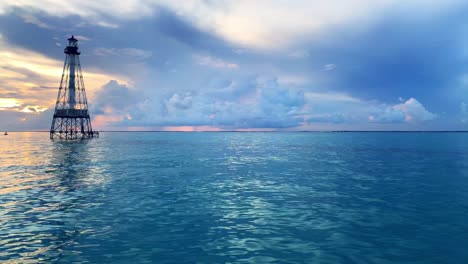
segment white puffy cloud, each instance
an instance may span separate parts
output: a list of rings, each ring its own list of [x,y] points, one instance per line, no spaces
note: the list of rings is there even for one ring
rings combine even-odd
[[[369,116],[369,121],[376,122],[418,122],[432,120],[436,118],[436,115],[428,111],[420,102],[413,98],[411,98],[403,103],[390,106],[386,106],[379,109]]]
[[[115,80],[111,80],[94,93],[94,99],[90,102],[91,113],[98,115],[127,115],[136,105],[141,99],[140,93],[138,91],[130,89],[127,85],[120,83]]]
[[[260,77],[238,81],[216,82],[213,87],[195,91],[185,86],[186,91],[176,90],[151,96],[146,96],[144,91],[127,87],[114,81],[110,82],[97,93],[92,104],[96,116],[95,121],[98,127],[156,127],[160,129],[167,127],[205,127],[221,129],[289,129],[302,128],[307,129],[314,124],[339,124],[346,125],[353,124],[363,128],[368,124],[405,124],[409,125],[436,118],[436,115],[430,112],[419,102],[414,98],[392,105],[375,101],[363,100],[343,93],[321,92],[305,92],[301,89],[280,85],[276,79]]]
[[[131,88],[113,81],[104,86],[95,96],[95,100],[92,104],[92,114],[96,115],[95,122],[98,127],[156,127],[160,128],[169,127],[203,126],[220,129],[287,129],[302,128],[307,129],[314,124],[353,124],[363,128],[368,124],[413,124],[433,119],[437,116],[430,112],[419,102],[413,98],[394,105],[371,101],[362,100],[343,93],[304,92],[303,90],[280,85],[277,80],[257,77],[243,82],[218,82],[214,90],[207,89],[194,92],[189,90],[185,91],[175,91],[166,95],[162,94],[155,96],[145,96],[144,91]]]
[[[235,85],[227,82],[228,89],[219,89],[220,93],[213,93],[209,91],[199,91],[199,93],[174,91],[172,94],[147,97],[143,96],[136,96],[140,91],[131,89],[114,82],[107,84],[97,96],[95,110],[102,116],[97,121],[100,126],[110,126],[114,125],[158,127],[173,126],[210,126],[230,129],[245,128],[276,128],[293,127],[299,125],[303,120],[301,111],[304,105],[304,93],[300,90],[295,90],[280,86],[275,79],[263,80],[255,79],[250,82],[246,81]]]
[[[207,125],[235,128],[276,128],[291,127],[299,125],[304,119],[299,114],[304,105],[304,95],[302,91],[280,86],[275,79],[269,79],[265,80],[257,79],[250,82],[244,82],[239,85],[231,83],[228,84],[228,88],[223,90],[228,94],[200,94],[193,98],[193,109],[190,109],[190,113],[196,115],[193,112],[202,113],[205,123]]]
[[[192,105],[192,95],[189,93],[187,93],[180,95],[177,93],[175,93],[170,99],[166,101],[166,107],[167,107],[171,109],[189,109]]]

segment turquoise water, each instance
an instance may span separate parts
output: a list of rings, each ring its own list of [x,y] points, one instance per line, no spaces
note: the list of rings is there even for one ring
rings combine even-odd
[[[50,141],[47,133],[11,133],[0,138],[0,260],[21,263],[80,262],[103,263],[235,263],[468,263],[468,134],[462,133],[102,133],[99,139],[72,142]]]

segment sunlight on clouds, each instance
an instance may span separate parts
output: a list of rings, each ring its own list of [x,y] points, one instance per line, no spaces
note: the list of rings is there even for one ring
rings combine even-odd
[[[104,128],[112,126],[112,124],[115,124],[120,122],[124,120],[124,117],[120,115],[115,115],[111,113],[107,113],[104,115],[94,115],[92,121],[93,127],[102,128]]]
[[[48,109],[47,108],[35,105],[35,106],[28,105],[24,107],[20,110],[20,112],[29,113],[34,113],[43,112]]]
[[[413,98],[411,98],[399,104],[393,105],[381,106],[380,109],[376,109],[373,114],[369,115],[368,120],[371,122],[408,122],[406,123],[428,121],[437,118],[437,115],[428,111],[420,102]]]
[[[186,1],[178,0],[166,0],[161,2],[202,29],[213,32],[234,43],[254,48],[269,49],[278,49],[296,42],[334,26],[341,24],[360,23],[367,24],[374,19],[378,19],[382,12],[391,8],[409,8],[416,13],[429,13],[434,10],[440,11],[444,8],[452,8],[463,1],[452,0],[428,3],[421,0],[414,1],[403,6],[401,1],[393,0],[374,1],[370,0],[341,0],[319,1],[296,1],[292,2],[263,0],[252,1],[248,0],[228,1],[217,3],[199,0]]]
[[[12,70],[10,68],[24,69],[35,73],[42,76],[50,77],[50,85],[59,84],[63,69],[63,62],[49,58],[41,54],[22,49],[15,48],[14,51],[0,51],[0,55],[3,59],[0,62],[0,76],[7,78],[24,77],[26,76]],[[88,72],[84,70],[83,74],[86,79],[87,86],[96,87],[95,83],[99,83],[98,87],[101,86],[110,79],[116,79],[120,80],[123,78],[115,78],[104,74],[93,72]],[[23,82],[23,85],[29,87],[37,86],[37,83],[27,82]],[[4,70],[4,68],[10,69],[11,70]]]
[[[0,68],[0,78],[6,78],[4,79],[11,78],[25,78],[28,77],[24,74],[19,73],[12,70],[9,70],[4,68]],[[0,53],[1,55],[1,50]]]
[[[72,1],[48,0],[38,1],[32,0],[0,1],[0,14],[11,12],[16,8],[43,12],[49,15],[61,17],[76,15],[87,19],[89,23],[103,27],[116,28],[126,20],[137,20],[145,17],[156,16],[158,7],[167,8],[204,31],[212,32],[233,43],[254,48],[277,49],[293,43],[339,24],[361,23],[366,26],[373,20],[379,18],[385,10],[400,8],[418,14],[432,15],[445,9],[458,7],[462,0],[431,1],[416,0],[409,3],[397,0],[382,0],[378,1],[366,0],[297,1],[291,2],[280,0],[275,1],[265,0],[210,1],[198,0],[138,0],[116,1],[109,0],[95,1],[90,0]],[[25,21],[43,27],[47,27],[44,23],[29,15]]]
[[[14,110],[27,113],[41,112],[54,106],[63,69],[63,61],[56,60],[45,56],[39,53],[24,49],[10,46],[5,42],[0,40],[0,45],[2,48],[0,51],[0,71],[1,83],[0,92],[15,94],[15,99],[7,98],[2,98],[0,102],[0,108],[11,108]],[[113,76],[93,71],[89,71],[85,68],[83,73],[88,94],[92,96],[93,92],[107,82],[112,79],[118,80],[122,83],[128,83],[127,77]]]
[[[0,110],[7,108],[11,108],[19,106],[19,104],[17,100],[13,98],[0,98]]]
[[[43,75],[54,76],[61,76],[61,68],[57,61],[50,59],[40,54],[27,51],[28,50],[21,50],[19,51],[15,48],[16,51],[0,51],[0,56],[3,58],[1,63],[3,67],[1,68],[8,67],[21,68],[38,73]],[[11,70],[4,72],[2,68],[1,75],[8,77],[14,77],[12,76],[8,76],[8,74]]]
[[[417,50],[425,47],[425,29],[421,32],[418,16],[435,6],[440,7],[456,1],[448,0],[442,4],[428,3],[417,0],[404,4],[397,0],[299,1],[270,0],[247,1],[165,0],[131,0],[119,3],[108,0],[99,2],[87,0],[67,2],[52,0],[34,1],[30,0],[0,1],[0,13],[4,13],[5,21],[12,19],[12,26],[0,36],[0,113],[5,120],[26,120],[33,125],[41,124],[39,116],[51,118],[63,67],[63,48],[56,47],[53,43],[65,43],[61,23],[69,19],[78,23],[76,36],[87,50],[83,61],[84,79],[95,127],[154,127],[172,129],[194,130],[198,127],[209,126],[232,129],[273,129],[314,128],[316,124],[369,124],[375,127],[391,124],[414,124],[436,119],[437,115],[427,109],[439,109],[427,96],[421,96],[421,103],[415,99],[388,102],[389,98],[413,96],[417,98],[424,87],[401,93],[396,92],[414,77],[406,73],[423,68],[429,73],[433,70],[422,67],[392,67],[392,78],[388,78],[388,69],[396,61],[407,66],[402,54],[419,54]],[[39,30],[49,37],[40,39],[46,53],[56,49],[57,60],[26,49],[29,34],[17,36],[28,30]],[[121,76],[109,75],[107,71],[118,72],[125,76],[132,76],[133,83]],[[401,29],[407,18],[409,25],[418,20],[408,31]],[[447,34],[438,37],[445,43],[453,38]],[[415,65],[428,65],[426,60],[416,58]],[[461,76],[460,85],[468,84],[468,76]],[[264,76],[272,81],[263,83],[259,81]],[[387,98],[382,96],[384,88],[389,94]],[[63,30],[71,30],[66,22]],[[117,36],[126,36],[131,39],[122,39]],[[423,83],[432,83],[430,78]]]

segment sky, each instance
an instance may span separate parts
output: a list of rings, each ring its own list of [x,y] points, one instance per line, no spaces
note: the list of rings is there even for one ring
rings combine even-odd
[[[70,36],[74,35],[79,41],[81,63],[93,128],[97,130],[233,131],[420,130],[468,130],[468,1],[330,0],[326,1],[244,0],[136,0],[118,1],[0,0],[0,131],[49,130],[65,57],[63,51]]]

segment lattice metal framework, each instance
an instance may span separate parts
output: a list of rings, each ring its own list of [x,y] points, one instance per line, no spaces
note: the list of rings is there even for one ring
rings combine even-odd
[[[84,84],[80,62],[77,42],[79,41],[72,36],[68,41],[68,45],[64,51],[66,55],[58,94],[50,132],[50,139],[86,139],[100,136],[98,132],[92,130]]]

